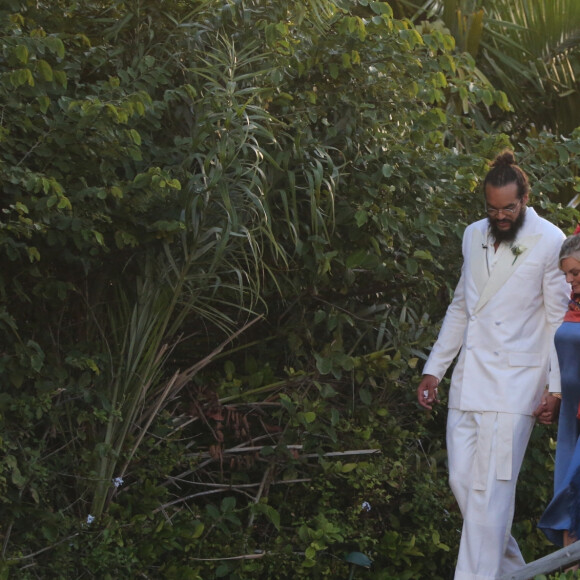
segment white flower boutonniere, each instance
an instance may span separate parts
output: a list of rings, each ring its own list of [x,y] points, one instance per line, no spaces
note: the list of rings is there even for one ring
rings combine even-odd
[[[526,249],[525,247],[518,245],[512,245],[511,247],[511,251],[514,256],[514,261],[513,259],[512,266],[516,261],[519,255],[521,255]]]

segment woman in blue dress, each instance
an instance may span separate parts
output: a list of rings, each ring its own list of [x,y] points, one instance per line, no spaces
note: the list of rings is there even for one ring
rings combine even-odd
[[[550,541],[557,545],[566,546],[580,539],[580,351],[580,235],[574,235],[564,241],[559,256],[559,265],[572,289],[568,312],[555,335],[555,346],[557,351],[561,376],[561,401],[557,439],[554,481],[554,496],[541,518],[538,524]]]

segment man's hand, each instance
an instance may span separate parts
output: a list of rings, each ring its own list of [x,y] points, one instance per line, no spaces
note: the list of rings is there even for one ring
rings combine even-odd
[[[439,379],[432,375],[424,375],[417,389],[417,399],[419,404],[426,409],[431,410],[433,403],[439,403],[438,390]]]
[[[536,409],[533,414],[537,419],[540,424],[549,425],[557,420],[560,406],[560,399],[554,396],[545,390],[542,396],[542,400]]]

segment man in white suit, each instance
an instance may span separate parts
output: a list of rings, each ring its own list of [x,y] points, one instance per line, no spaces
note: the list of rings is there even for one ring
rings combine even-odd
[[[493,580],[526,564],[511,533],[517,478],[535,419],[547,424],[556,418],[559,407],[560,379],[553,338],[567,308],[569,290],[558,266],[558,254],[565,235],[528,206],[529,186],[527,175],[516,165],[512,151],[505,151],[496,158],[483,183],[488,218],[468,225],[463,236],[463,265],[460,279],[435,344],[423,370],[423,378],[417,390],[418,404],[429,410],[438,399],[438,383],[459,352],[452,376],[448,401],[447,442],[450,485],[463,515],[463,528],[454,580]]]

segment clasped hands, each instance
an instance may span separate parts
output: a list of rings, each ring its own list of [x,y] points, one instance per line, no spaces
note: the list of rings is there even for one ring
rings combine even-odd
[[[560,406],[560,398],[553,396],[547,389],[543,392],[541,401],[533,414],[534,416],[540,424],[549,425],[556,421],[558,417]]]

